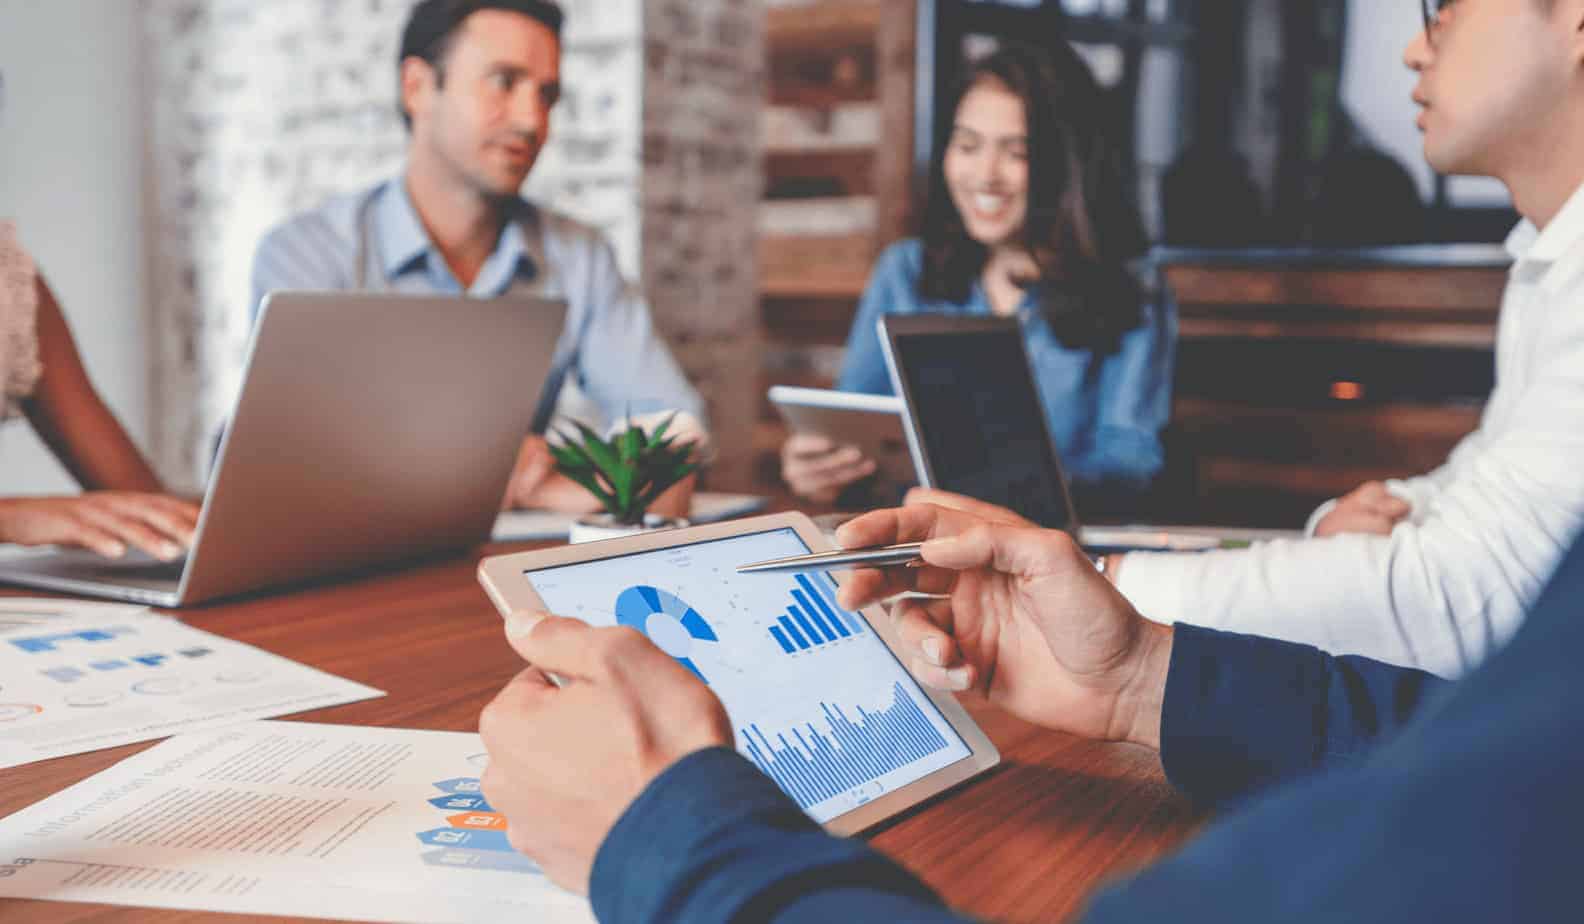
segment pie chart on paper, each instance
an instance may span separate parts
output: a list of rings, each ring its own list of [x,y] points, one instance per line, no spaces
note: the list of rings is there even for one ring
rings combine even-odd
[[[718,638],[712,627],[696,610],[674,595],[650,586],[644,585],[628,588],[619,595],[615,608],[618,623],[638,630],[651,639],[655,644],[702,680],[709,682],[691,657],[700,643],[715,644]]]

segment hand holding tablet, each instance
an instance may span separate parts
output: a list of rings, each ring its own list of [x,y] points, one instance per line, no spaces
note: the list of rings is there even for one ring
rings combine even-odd
[[[480,582],[501,613],[554,613],[595,627],[591,639],[617,638],[643,643],[633,632],[611,633],[616,626],[633,629],[648,639],[643,652],[615,651],[608,655],[624,666],[613,677],[646,670],[621,659],[663,656],[670,662],[662,688],[645,693],[645,700],[679,695],[682,688],[717,697],[729,716],[734,747],[783,789],[806,813],[838,834],[862,830],[981,772],[999,761],[995,748],[950,695],[919,686],[893,652],[892,623],[877,606],[855,612],[838,604],[836,583],[820,569],[786,574],[737,575],[738,564],[830,549],[829,543],[805,515],[790,513],[487,559],[480,566]],[[614,699],[606,699],[606,722],[590,719],[582,728],[633,721]],[[573,676],[568,691],[584,686]],[[580,695],[607,696],[594,689]]]
[[[513,846],[532,857],[558,886],[587,893],[593,857],[627,806],[668,766],[698,751],[731,746],[732,729],[718,700],[661,651],[626,633],[541,614],[515,614],[508,622],[508,640],[530,665],[496,696],[480,717],[479,730],[491,760],[481,782],[488,805],[511,821],[507,834]]]

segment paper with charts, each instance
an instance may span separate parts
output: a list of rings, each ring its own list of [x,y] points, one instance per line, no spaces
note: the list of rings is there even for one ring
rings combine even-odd
[[[250,646],[192,628],[173,618],[110,607],[100,615],[70,616],[0,627],[0,768],[236,723],[374,698],[384,692],[331,675]]]
[[[258,721],[213,732],[177,736],[0,822],[0,896],[195,910],[392,922],[524,921],[586,924],[594,919],[586,901],[553,887],[532,862],[509,847],[504,820],[482,799],[479,781],[486,758],[475,734]]]

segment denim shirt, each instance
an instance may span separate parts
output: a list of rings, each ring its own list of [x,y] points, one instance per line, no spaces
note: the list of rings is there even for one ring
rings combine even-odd
[[[261,242],[253,263],[252,308],[255,318],[264,296],[275,290],[324,291],[381,291],[414,294],[465,295],[482,298],[528,296],[566,301],[567,316],[533,429],[544,430],[565,381],[571,380],[598,406],[608,422],[631,415],[683,410],[703,422],[706,408],[656,328],[641,290],[622,276],[612,246],[598,230],[519,199],[493,250],[471,286],[464,290],[432,243],[407,192],[403,177],[396,177],[358,194],[338,197],[273,229]]]
[[[1169,419],[1176,330],[1175,314],[1165,299],[1142,304],[1143,324],[1123,335],[1118,350],[1106,355],[1067,347],[1058,340],[1035,301],[1038,293],[1030,292],[1016,311],[1050,431],[1070,479],[1081,485],[1104,485],[1134,490],[1146,489],[1163,468],[1164,456],[1160,434]],[[976,281],[967,303],[925,300],[918,291],[923,265],[923,243],[913,238],[891,246],[879,258],[861,303],[849,340],[838,389],[879,395],[893,392],[876,326],[882,316],[934,313],[968,316],[990,316],[993,310],[981,284]]]

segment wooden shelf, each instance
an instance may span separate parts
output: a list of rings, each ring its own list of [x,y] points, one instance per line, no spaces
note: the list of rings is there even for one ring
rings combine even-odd
[[[825,52],[846,46],[865,46],[873,44],[882,16],[882,3],[894,0],[823,0],[823,2],[770,7],[767,12],[767,44],[773,53],[790,52]]]
[[[1397,313],[1427,312],[1438,315],[1455,313],[1467,316],[1470,322],[1494,323],[1506,282],[1505,268],[1388,268],[1336,269],[1233,267],[1177,265],[1166,268],[1165,275],[1179,304],[1197,306],[1324,306],[1336,308]]]
[[[765,332],[776,348],[787,350],[789,355],[809,355],[814,347],[844,347],[852,326],[861,293],[843,293],[836,295],[813,296],[802,294],[768,297],[761,303],[761,314]],[[808,384],[808,387],[831,387],[827,384]],[[776,384],[806,384],[787,380]]]
[[[874,148],[861,147],[840,149],[767,151],[765,156],[766,183],[771,186],[789,181],[828,179],[840,185],[840,191],[829,194],[854,195],[871,195],[876,193]]]
[[[764,224],[758,239],[761,331],[765,346],[764,384],[797,384],[828,387],[837,373],[858,304],[880,249],[907,234],[914,200],[912,151],[918,11],[916,0],[823,0],[770,7],[767,12],[766,96],[772,109],[765,126]],[[773,418],[761,436],[760,491],[781,490],[777,452],[784,435]]]
[[[760,291],[765,297],[858,298],[866,286],[876,252],[876,243],[873,234],[826,236],[762,236],[759,243]]]
[[[1360,342],[1429,347],[1492,349],[1495,341],[1495,331],[1490,325],[1449,322],[1316,320],[1274,320],[1267,318],[1199,317],[1185,315],[1179,321],[1179,337],[1185,340],[1233,339],[1287,341],[1298,339]]]
[[[827,109],[847,104],[876,102],[875,88],[871,85],[857,85],[850,87],[838,87],[825,84],[805,82],[771,85],[768,102],[773,106],[790,106],[815,109]]]

